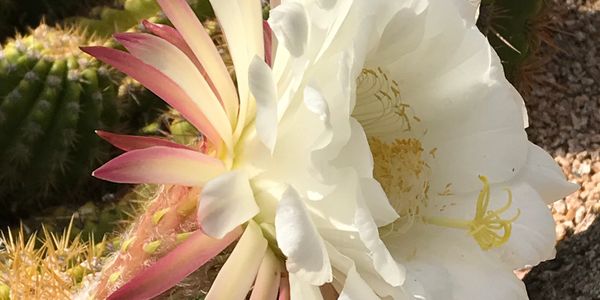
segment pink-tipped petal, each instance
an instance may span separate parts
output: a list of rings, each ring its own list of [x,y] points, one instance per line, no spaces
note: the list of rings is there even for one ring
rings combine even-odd
[[[273,38],[272,40],[273,35],[272,31],[267,21],[263,21],[264,48],[265,54],[265,61],[271,68],[272,66]]]
[[[115,34],[115,38],[133,55],[145,63],[155,68],[170,78],[177,83],[200,109],[205,117],[220,135],[228,149],[232,149],[232,124],[216,96],[198,69],[194,66],[192,61],[180,50],[172,44],[161,38],[150,34],[130,32]]]
[[[172,27],[167,25],[153,23],[143,19],[142,23],[147,30],[171,43],[182,51],[195,65],[207,82],[213,92],[217,97],[226,111],[230,119],[234,120],[237,116],[237,110],[230,111],[227,109],[234,109],[236,108],[227,107],[222,99],[220,93],[204,68],[189,46],[178,31]]]
[[[222,239],[218,240],[207,236],[200,230],[196,231],[190,236],[180,245],[146,269],[109,296],[107,299],[112,300],[133,300],[150,299],[160,294],[175,285],[187,276],[199,268],[223,250],[241,235],[242,229],[238,227],[228,234]]]
[[[160,146],[134,150],[127,152],[113,159],[94,171],[92,175],[98,178],[114,182],[123,183],[135,183],[174,184],[188,186],[201,186],[207,181],[226,171],[224,166],[221,161],[196,151]]]
[[[207,137],[214,145],[219,145],[222,139],[219,134],[204,115],[202,111],[186,92],[173,80],[155,68],[143,62],[139,59],[128,53],[110,48],[94,46],[80,48],[87,53],[125,73],[138,81],[181,113],[184,117]]]
[[[280,286],[282,264],[277,258],[271,250],[267,249],[267,251],[260,266],[251,295],[250,300],[277,299],[279,284]]]
[[[290,287],[289,278],[288,274],[283,274],[281,277],[280,281],[279,290],[278,300],[290,300]]]
[[[112,133],[100,130],[96,130],[96,134],[114,146],[124,151],[128,151],[147,148],[155,146],[163,146],[173,148],[192,150],[194,150],[184,145],[173,142],[164,138],[145,136],[124,135]]]
[[[225,106],[225,110],[237,116],[239,104],[235,86],[221,57],[211,38],[185,0],[157,0],[158,3],[171,22],[175,27],[205,69],[210,79],[219,92]]]

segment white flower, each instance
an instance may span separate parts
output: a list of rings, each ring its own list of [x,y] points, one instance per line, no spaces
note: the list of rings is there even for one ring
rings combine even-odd
[[[275,17],[270,20],[274,31],[287,52],[279,48],[277,56],[290,56],[299,82],[297,92],[304,96],[306,105],[325,120],[332,137],[327,147],[313,155],[313,163],[329,162],[338,167],[350,163],[360,179],[359,190],[360,199],[353,217],[330,213],[341,227],[331,236],[321,230],[327,241],[338,245],[329,253],[334,273],[342,274],[333,280],[337,291],[353,299],[370,299],[365,295],[391,296],[395,299],[517,299],[527,297],[523,284],[513,274],[514,269],[552,258],[554,254],[554,225],[546,204],[574,192],[576,186],[567,182],[551,157],[538,147],[528,142],[525,130],[527,118],[522,98],[505,79],[499,59],[482,34],[474,26],[479,2],[462,0],[417,0],[413,1],[356,1],[344,11],[344,1],[286,1],[276,11],[291,11],[304,16],[303,22]],[[379,261],[387,261],[387,250],[370,229],[360,227],[375,220],[380,234],[406,276],[401,287],[394,287]],[[348,17],[333,30],[327,24],[328,17],[318,9],[325,7],[336,7]],[[342,288],[344,278],[360,289]],[[334,204],[328,212],[342,209],[344,204]],[[388,200],[395,211],[391,213],[382,197]],[[361,211],[370,217],[362,223]],[[323,172],[330,174],[337,171],[323,168]],[[355,15],[370,16],[356,21]],[[352,177],[353,172],[341,176]]]
[[[343,250],[359,252],[364,263],[390,286],[399,286],[404,280],[404,271],[394,260],[378,235],[377,226],[387,224],[397,217],[380,186],[372,177],[369,149],[359,123],[350,119],[352,93],[361,66],[352,63],[356,39],[351,27],[373,22],[365,1],[313,2],[286,2],[272,12],[270,21],[277,36],[286,47],[278,47],[275,57],[271,55],[270,32],[262,26],[259,0],[210,1],[226,36],[235,69],[237,86],[232,81],[214,46],[184,0],[158,0],[175,28],[144,22],[150,33],[124,33],[115,36],[130,53],[99,47],[89,47],[84,50],[135,78],[174,107],[203,134],[198,145],[185,146],[157,138],[127,136],[98,132],[102,137],[127,152],[94,171],[95,177],[123,183],[152,183],[195,187],[191,191],[177,188],[152,204],[131,231],[116,258],[105,270],[96,294],[98,298],[154,297],[175,284],[239,237],[239,241],[211,287],[207,299],[243,299],[252,288],[252,299],[268,299],[289,293],[293,299],[320,299],[320,287],[330,283],[343,294],[375,296],[370,289],[355,289],[362,284],[353,261],[339,253]],[[190,224],[186,199],[197,197],[197,224]],[[320,78],[304,76],[318,69]],[[279,276],[283,262],[288,275]],[[380,212],[377,219],[372,218],[371,209]],[[313,83],[305,78],[325,81]],[[318,24],[309,24],[309,20],[318,20]],[[367,190],[371,199],[365,202]],[[332,260],[337,269],[332,271]]]

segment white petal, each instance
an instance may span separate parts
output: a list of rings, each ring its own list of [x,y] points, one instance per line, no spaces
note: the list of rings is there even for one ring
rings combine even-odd
[[[233,1],[211,0],[211,5],[227,39],[228,47],[232,57],[236,74],[240,101],[238,122],[234,133],[234,137],[238,137],[245,126],[252,118],[254,114],[255,106],[254,100],[250,98],[248,83],[248,70],[251,60],[255,55],[264,59],[263,28],[261,2],[260,0],[237,0]]]
[[[338,299],[348,300],[359,299],[378,299],[377,295],[373,291],[369,285],[364,281],[357,271],[353,260],[345,256],[337,250],[330,244],[326,244],[328,252],[330,256],[333,267],[341,272],[345,275],[345,280],[343,283],[342,281],[343,287]],[[336,280],[340,280],[337,277]]]
[[[207,300],[233,300],[244,299],[251,288],[264,256],[267,248],[267,241],[263,236],[259,226],[254,221],[250,221],[242,236],[236,245],[233,251],[219,272],[206,297]],[[232,283],[235,283],[235,287],[232,287]]]
[[[519,175],[519,180],[527,183],[536,190],[547,204],[551,203],[572,193],[580,187],[576,184],[566,181],[563,172],[549,154],[535,144],[529,143],[529,151],[526,164]]]
[[[290,272],[289,276],[290,286],[290,299],[315,300],[323,300],[319,287],[310,284],[306,282],[299,276]]]
[[[318,89],[311,85],[307,85],[304,90],[304,103],[309,110],[314,113],[318,115],[320,119],[327,124],[330,123],[329,119],[330,115],[329,108],[326,100],[322,94]]]
[[[332,280],[332,272],[326,248],[322,239],[316,229],[304,205],[297,192],[290,186],[282,197],[278,206],[275,221],[277,242],[283,254],[287,256],[286,266],[290,274],[294,274],[299,278],[313,285],[321,285]]]
[[[249,68],[249,88],[256,101],[256,129],[258,136],[265,145],[272,153],[274,149],[277,135],[277,90],[271,70],[265,62],[256,55],[252,61]]]
[[[198,210],[198,221],[203,231],[208,235],[219,239],[239,225],[249,220],[259,212],[259,208],[254,199],[253,193],[245,173],[238,171],[233,171],[224,174],[206,183],[201,193]]]
[[[389,252],[386,245],[380,240],[378,228],[370,212],[361,196],[357,200],[357,205],[355,215],[355,224],[358,229],[359,235],[364,244],[369,250],[373,260],[373,264],[376,270],[383,278],[386,282],[393,286],[399,286],[405,281],[405,270],[400,266],[396,262]]]
[[[301,4],[289,1],[278,6],[274,9],[270,11],[269,24],[279,43],[284,45],[289,52],[291,54],[296,57],[301,56],[304,52],[308,37],[308,25],[306,17],[306,12]]]
[[[361,189],[365,199],[368,208],[372,215],[377,226],[379,227],[387,225],[396,220],[399,216],[398,214],[391,205],[384,191],[379,182],[371,178],[362,178],[360,182]]]
[[[513,196],[513,203],[514,209],[520,209],[520,216],[512,224],[512,232],[509,241],[504,245],[496,250],[502,259],[514,269],[520,268],[529,265],[536,265],[542,261],[554,258],[555,252],[555,225],[550,210],[543,201],[538,193],[528,185],[524,183],[515,183],[510,186]],[[506,193],[498,193],[497,195],[491,194],[496,199],[502,199],[506,197]]]

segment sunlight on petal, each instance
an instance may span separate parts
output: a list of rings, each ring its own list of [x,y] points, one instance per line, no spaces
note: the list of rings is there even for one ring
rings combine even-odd
[[[238,111],[238,98],[235,86],[224,63],[223,62],[219,53],[212,40],[185,0],[158,0],[159,5],[192,50],[205,69],[212,82],[213,82],[225,104],[226,110],[229,114],[237,115]]]
[[[180,113],[212,142],[218,145],[221,141],[220,135],[212,125],[208,121],[201,110],[185,91],[174,81],[163,73],[151,66],[143,62],[129,53],[113,49],[102,47],[81,47],[83,51],[110,65],[132,77],[176,109]]]
[[[244,232],[227,261],[220,270],[205,299],[208,300],[237,300],[244,299],[250,289],[258,271],[267,248],[267,241],[263,236],[259,226],[254,221],[250,221]]]
[[[185,54],[172,44],[159,37],[143,33],[122,33],[115,35],[115,38],[132,54],[147,64],[152,66],[176,82],[190,97],[200,109],[209,122],[217,131],[229,149],[233,147],[231,138],[232,132],[230,121],[216,96],[198,69],[193,66],[193,64]]]
[[[256,215],[260,210],[255,201],[253,193],[246,174],[240,171],[232,171],[213,179],[205,184],[201,193],[198,209],[198,221],[202,229],[209,235],[218,238],[224,235],[232,229],[247,221]]]
[[[209,180],[224,172],[225,168],[222,162],[218,160],[198,152],[190,150],[160,146],[155,146],[148,148],[133,150],[118,156],[94,171],[92,175],[98,178],[110,181],[122,183],[143,183],[166,184],[176,184],[188,186],[200,186]],[[229,228],[231,231],[234,227]]]

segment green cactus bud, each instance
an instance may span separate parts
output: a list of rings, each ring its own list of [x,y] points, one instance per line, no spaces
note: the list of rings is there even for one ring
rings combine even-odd
[[[90,171],[105,159],[109,149],[93,132],[97,129],[110,129],[117,125],[120,116],[117,94],[118,76],[79,50],[79,45],[99,44],[73,30],[67,30],[41,25],[26,36],[14,38],[4,46],[0,60],[0,204],[7,208],[0,215],[4,218],[11,214],[31,211],[62,201],[73,193],[78,185],[91,178]]]

